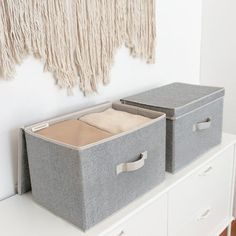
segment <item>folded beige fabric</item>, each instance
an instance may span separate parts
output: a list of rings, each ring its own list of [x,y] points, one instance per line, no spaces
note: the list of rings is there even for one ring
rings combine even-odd
[[[89,125],[81,121],[77,120],[69,120],[61,122],[60,122],[50,126],[37,132],[37,133],[46,137],[52,139],[68,144],[79,147],[87,145],[103,139],[112,136],[112,134]]]
[[[80,118],[80,120],[88,124],[108,132],[115,134],[133,129],[142,125],[151,120],[151,119],[140,115],[136,115],[126,112],[115,110],[111,108],[110,108],[102,112],[96,113],[92,113],[84,116]]]

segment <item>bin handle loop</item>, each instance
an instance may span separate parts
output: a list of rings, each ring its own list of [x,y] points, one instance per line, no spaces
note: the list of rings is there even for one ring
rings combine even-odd
[[[210,118],[207,118],[206,121],[197,123],[193,125],[193,129],[194,133],[196,131],[209,129],[211,126],[212,121],[211,120]]]
[[[140,154],[140,159],[138,161],[127,163],[122,163],[118,165],[117,164],[116,170],[116,174],[118,175],[123,172],[130,172],[135,171],[143,167],[145,163],[145,161],[147,158],[147,151],[144,151],[144,152]]]

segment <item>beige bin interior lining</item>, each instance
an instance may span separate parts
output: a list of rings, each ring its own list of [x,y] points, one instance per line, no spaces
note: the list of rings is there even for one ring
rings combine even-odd
[[[131,114],[140,115],[149,118],[150,122],[147,121],[147,126],[151,122],[154,122],[159,119],[162,119],[164,114],[159,112],[148,110],[124,104],[107,102],[102,104],[82,110],[81,111],[72,113],[38,123],[24,128],[25,131],[45,138],[45,139],[53,141],[53,140],[57,143],[68,145],[71,147],[75,147],[80,148],[87,147],[96,143],[102,142],[104,140],[110,139],[117,136],[128,132],[122,132],[118,134],[113,134],[113,135],[108,132],[103,133],[101,137],[100,135],[102,130],[95,130],[98,131],[99,135],[91,135],[95,137],[90,137],[86,136],[86,138],[83,137],[84,140],[79,142],[77,138],[73,137],[73,135],[78,134],[78,129],[74,133],[74,126],[72,129],[72,133],[71,135],[68,128],[65,132],[58,131],[57,125],[61,124],[65,125],[66,123],[63,124],[62,122],[67,122],[73,120],[77,121],[83,116],[91,113],[102,112],[110,108],[112,108],[119,111],[123,111],[127,112]],[[51,133],[56,128],[55,135]],[[82,132],[80,132],[79,137],[83,136]],[[89,126],[91,128],[95,128],[97,127]],[[51,130],[50,134],[45,133],[50,131]],[[48,127],[50,129],[47,131]]]
[[[87,124],[81,121],[73,119],[74,120],[68,120],[61,122],[55,124],[44,129],[42,129],[36,132],[36,133],[48,138],[56,140],[60,142],[61,142],[75,146],[80,147],[90,144],[109,137],[113,135],[112,134]]]
[[[93,112],[84,116],[79,119],[81,120],[73,119],[63,121],[42,129],[36,132],[36,133],[45,137],[59,141],[74,146],[81,147],[98,141],[109,137],[115,134],[127,131],[140,126],[150,121],[150,118],[140,115],[132,114],[126,111],[122,111],[116,110],[112,108],[109,108],[104,111],[102,111],[95,113]]]
[[[80,120],[88,124],[105,131],[114,134],[116,134],[134,129],[141,126],[150,121],[150,118],[141,115],[133,114],[130,113],[125,111],[121,111],[111,108],[109,108],[102,112],[99,112],[91,113],[81,117]]]

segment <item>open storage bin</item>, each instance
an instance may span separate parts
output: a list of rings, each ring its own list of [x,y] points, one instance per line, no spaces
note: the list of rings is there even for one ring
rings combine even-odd
[[[166,125],[165,114],[132,106],[120,104],[105,103],[91,108],[33,125],[25,128],[25,133],[29,165],[33,197],[40,204],[53,212],[84,230],[88,229],[160,183],[164,180],[165,174],[165,139]],[[77,119],[86,114],[103,111],[110,107],[134,114],[142,115],[151,118],[149,122],[135,129],[107,137],[99,141],[80,147],[54,140],[43,136],[38,131],[44,129],[60,122],[73,119]]]
[[[132,105],[166,113],[167,118],[166,129],[167,127],[166,140],[166,171],[173,173],[185,166],[195,159],[201,154],[221,142],[222,130],[223,106],[224,88],[212,87],[179,83],[173,83],[171,84],[154,89],[135,95],[121,99],[122,103]]]

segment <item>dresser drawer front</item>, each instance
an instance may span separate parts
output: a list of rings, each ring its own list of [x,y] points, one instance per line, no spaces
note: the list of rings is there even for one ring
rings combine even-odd
[[[226,214],[227,209],[225,209],[222,207],[217,207],[217,205],[212,205],[212,207],[206,207],[205,209],[203,208],[197,212],[196,213],[196,214],[189,218],[189,222],[187,222],[179,227],[179,229],[175,232],[171,231],[173,232],[169,235],[178,236],[216,236],[215,231],[218,227],[222,225],[222,223],[226,222],[230,219],[226,217],[227,213]]]
[[[167,198],[166,194],[165,194],[152,203],[144,209],[140,211],[126,221],[121,225],[111,232],[110,232],[105,236],[159,236],[157,235],[163,236],[167,236]]]
[[[226,218],[230,216],[230,201],[232,180],[233,162],[233,146],[226,150],[205,166],[172,189],[169,193],[169,230],[170,236],[182,235],[187,235],[206,236],[210,235],[211,231]],[[207,235],[206,232],[210,232]]]

